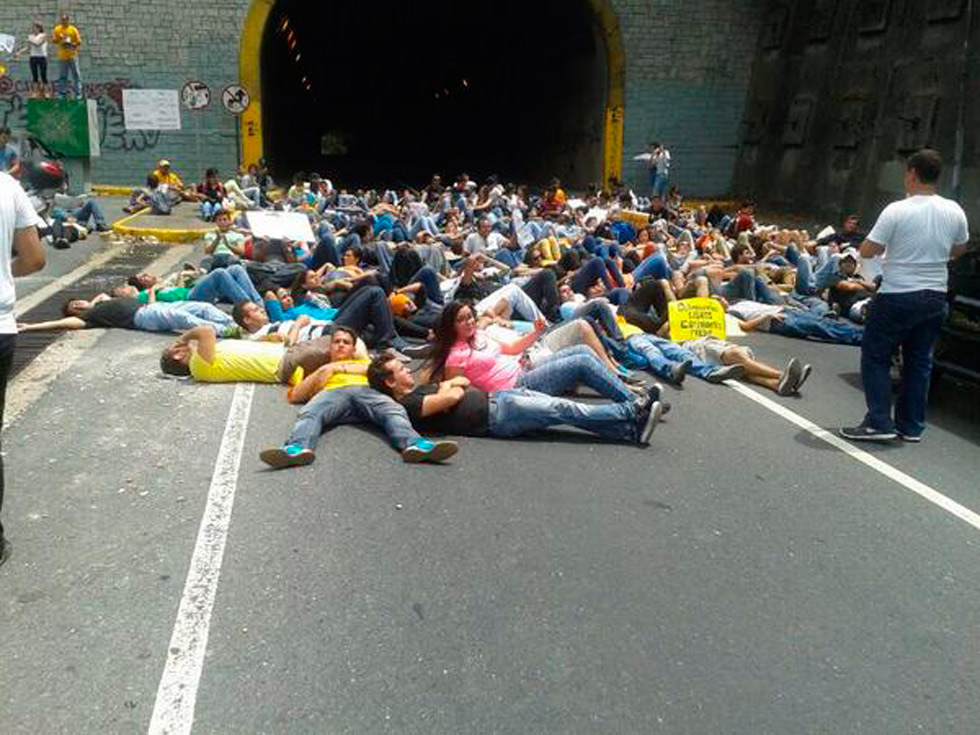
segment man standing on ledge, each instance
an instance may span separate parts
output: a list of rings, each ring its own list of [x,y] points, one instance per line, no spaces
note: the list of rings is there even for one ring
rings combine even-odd
[[[965,253],[969,239],[966,215],[957,203],[939,196],[936,190],[942,167],[940,153],[930,149],[923,149],[909,157],[904,180],[906,198],[885,207],[860,249],[861,256],[868,258],[884,254],[882,284],[871,305],[863,336],[861,364],[862,378],[868,412],[860,425],[839,430],[842,436],[851,440],[888,441],[898,437],[907,442],[919,442],[925,427],[925,416],[934,345],[947,315],[946,295],[949,260]],[[891,357],[900,346],[902,350],[902,378],[893,421],[890,374]]]
[[[0,172],[0,429],[3,422],[3,412],[8,375],[12,364],[17,331],[14,313],[15,299],[14,277],[24,276],[39,270],[45,266],[45,255],[38,236],[37,226],[41,221],[20,185],[8,174]],[[10,544],[5,540],[2,522],[0,522],[0,566],[6,561],[10,553]],[[0,452],[0,509],[2,509],[4,486],[2,456]]]
[[[58,48],[58,57],[60,70],[59,83],[59,93],[62,98],[67,97],[67,81],[69,74],[73,79],[73,97],[82,97],[82,86],[78,62],[78,54],[81,43],[81,37],[77,28],[71,24],[69,14],[65,12],[61,14],[60,24],[53,29],[52,36],[52,41]]]

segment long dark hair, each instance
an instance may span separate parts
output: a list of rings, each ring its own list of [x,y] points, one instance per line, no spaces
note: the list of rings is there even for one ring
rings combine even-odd
[[[427,382],[434,382],[440,379],[444,370],[446,361],[453,346],[458,340],[456,329],[456,320],[459,313],[463,308],[469,308],[475,318],[476,314],[472,303],[460,300],[454,300],[444,307],[437,322],[433,327],[434,337],[429,358],[425,364],[421,374]]]

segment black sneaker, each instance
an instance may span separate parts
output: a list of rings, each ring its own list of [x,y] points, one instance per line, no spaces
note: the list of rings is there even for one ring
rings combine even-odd
[[[720,367],[714,370],[705,378],[706,382],[713,384],[720,384],[729,379],[736,380],[741,379],[745,374],[745,366],[738,364],[734,364]]]
[[[904,433],[900,431],[896,431],[897,435],[900,440],[907,443],[919,443],[923,440],[921,435],[909,435]]]
[[[687,359],[680,363],[673,365],[670,372],[670,377],[673,383],[678,386],[682,385],[693,363],[692,359]]]
[[[783,372],[777,387],[777,394],[781,396],[789,396],[795,393],[800,381],[802,374],[802,366],[796,357],[791,358]]]
[[[893,431],[884,431],[873,428],[862,423],[861,425],[853,427],[842,427],[839,431],[840,435],[845,438],[854,441],[875,441],[880,442],[887,441],[891,441],[897,438],[897,434]]]
[[[0,537],[0,567],[10,558],[12,551],[12,545],[6,538]]]
[[[637,397],[634,401],[636,408],[637,414],[645,414],[651,410],[653,404],[660,399],[663,389],[662,385],[658,383],[653,383],[644,390],[642,394]]]
[[[802,368],[800,376],[796,386],[796,392],[798,393],[803,384],[804,384],[810,375],[812,371],[812,366],[809,364],[804,364]]]
[[[638,426],[639,430],[637,440],[638,446],[647,446],[657,425],[661,419],[663,410],[661,404],[655,401],[648,412],[638,415]]]

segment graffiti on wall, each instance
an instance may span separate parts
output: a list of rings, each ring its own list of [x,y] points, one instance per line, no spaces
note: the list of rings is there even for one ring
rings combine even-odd
[[[128,78],[117,78],[106,82],[90,82],[83,85],[85,97],[97,101],[101,147],[103,151],[140,152],[154,149],[160,141],[160,131],[134,131],[125,129],[122,99],[122,90],[140,88]],[[0,76],[0,126],[6,126],[16,130],[26,128],[27,106],[30,83],[25,80],[14,80],[7,76]]]

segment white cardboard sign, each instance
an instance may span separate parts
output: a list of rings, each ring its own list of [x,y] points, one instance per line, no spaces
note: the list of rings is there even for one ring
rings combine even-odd
[[[126,130],[181,130],[179,91],[174,90],[123,89],[124,122]]]
[[[316,241],[307,214],[298,212],[258,211],[248,211],[246,216],[254,238],[283,239],[294,241],[311,243]]]

